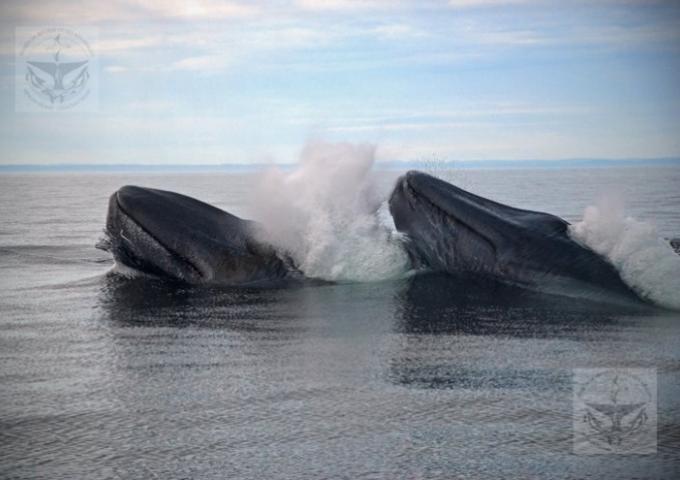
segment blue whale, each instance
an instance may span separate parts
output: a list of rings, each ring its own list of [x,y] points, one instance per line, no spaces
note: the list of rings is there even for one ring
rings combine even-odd
[[[208,204],[187,196],[168,191],[125,185],[110,197],[106,225],[106,238],[100,247],[111,252],[118,263],[142,272],[191,284],[234,285],[268,285],[301,281],[304,277],[290,259],[278,252],[268,244],[258,240],[258,232],[261,227],[258,223],[240,218]]]
[[[578,297],[639,299],[607,260],[571,238],[568,233],[568,222],[551,214],[514,208],[473,194],[425,173],[411,171],[399,178],[389,200],[389,207],[396,228],[405,235],[404,246],[415,270],[450,274],[459,279],[500,281],[514,286],[551,293],[573,295]],[[111,252],[117,263],[156,276],[195,285],[261,286],[329,283],[305,277],[291,258],[263,240],[262,225],[236,216],[194,198],[168,191],[126,185],[110,196],[106,225],[106,239],[99,247]]]
[[[615,268],[605,259],[586,247],[574,241],[568,234],[568,222],[551,214],[514,208],[473,194],[435,177],[418,171],[411,171],[399,178],[389,200],[389,206],[396,228],[406,235],[406,247],[414,267],[463,276],[491,278],[523,287],[554,293],[600,297],[604,295],[632,299],[638,297],[624,282]]]

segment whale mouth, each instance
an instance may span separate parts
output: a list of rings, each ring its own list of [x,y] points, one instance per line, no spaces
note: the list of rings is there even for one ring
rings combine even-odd
[[[389,201],[390,209],[397,230],[406,234],[408,240],[406,247],[413,263],[420,268],[449,271],[453,268],[460,271],[475,272],[488,272],[496,268],[499,255],[499,245],[504,245],[504,237],[501,231],[494,228],[496,224],[503,225],[481,198],[422,172],[410,171],[400,178]]]
[[[190,284],[245,285],[278,281],[296,277],[294,267],[267,244],[259,242],[255,237],[260,227],[254,222],[237,217],[216,207],[182,194],[158,189],[129,186],[123,186],[110,197],[107,221],[110,249],[115,259],[118,263],[140,271]]]
[[[167,242],[161,240],[143,220],[144,214],[136,215],[130,210],[144,209],[145,204],[132,196],[145,190],[138,187],[123,187],[111,196],[107,226],[105,232],[107,239],[101,242],[101,246],[112,253],[116,261],[134,269],[162,277],[169,277],[177,280],[195,283],[203,279],[204,275],[200,268],[188,258],[176,249],[169,246]]]
[[[476,226],[481,223],[478,218],[484,214],[489,215],[479,200],[486,200],[429,175],[415,171],[410,171],[402,178],[402,186],[404,192],[411,202],[422,202],[435,214],[439,214],[452,228],[464,229],[477,236],[496,252],[495,240],[489,232],[485,232]]]

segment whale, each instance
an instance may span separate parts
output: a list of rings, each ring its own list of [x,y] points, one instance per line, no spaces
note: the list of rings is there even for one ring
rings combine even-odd
[[[433,176],[419,171],[409,171],[398,179],[389,199],[389,207],[396,229],[404,235],[404,243],[414,269],[453,274],[460,278],[489,278],[525,288],[573,296],[627,300],[641,300],[622,279],[615,267],[604,258],[569,236],[569,222],[552,214],[511,207],[474,194]]]
[[[106,221],[105,236],[97,247],[111,252],[117,264],[150,275],[194,285],[220,285],[231,286],[288,284],[303,281],[304,277],[289,258],[262,240],[262,226],[256,222],[238,217],[194,198],[173,192],[136,186],[124,186],[110,196]]]
[[[458,284],[496,285],[500,282],[525,289],[560,295],[615,299],[643,301],[622,279],[616,268],[603,257],[569,237],[569,222],[552,214],[516,208],[479,196],[425,173],[413,170],[399,177],[388,201],[389,210],[411,263],[411,272],[417,274],[445,274],[457,279]],[[104,237],[96,246],[110,252],[118,266],[157,277],[194,285],[251,286],[279,286],[329,284],[325,280],[306,277],[291,258],[266,241],[266,229],[260,223],[237,216],[194,198],[174,192],[136,186],[125,186],[110,195]]]

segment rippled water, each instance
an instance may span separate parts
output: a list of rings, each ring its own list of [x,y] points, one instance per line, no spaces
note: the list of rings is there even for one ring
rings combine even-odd
[[[437,276],[376,283],[336,285],[283,290],[181,288],[142,278],[128,279],[106,274],[112,265],[108,255],[93,248],[104,223],[108,195],[126,182],[188,193],[240,215],[246,215],[252,175],[0,175],[0,478],[288,478],[676,478],[680,468],[680,313],[650,308],[612,307],[482,285]],[[655,223],[662,235],[680,237],[680,169],[515,170],[439,172],[475,192],[518,206],[543,209],[574,221],[603,192],[618,191],[627,200],[627,213]],[[655,367],[658,375],[658,449],[654,455],[579,455],[573,454],[572,369],[582,367]],[[395,176],[386,174],[386,187]]]

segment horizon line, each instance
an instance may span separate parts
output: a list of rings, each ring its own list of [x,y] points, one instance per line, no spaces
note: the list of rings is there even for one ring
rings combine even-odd
[[[376,161],[374,165],[378,169],[385,169],[389,170],[414,167],[485,168],[558,168],[573,167],[577,168],[592,167],[621,166],[639,166],[650,165],[661,166],[680,165],[680,157],[657,157],[653,158],[630,158],[622,159],[600,158],[538,159],[511,160],[507,159],[477,160],[447,160],[443,161],[417,160],[400,161],[396,160]],[[157,164],[114,163],[108,164],[84,163],[36,164],[9,164],[0,164],[0,172],[61,171],[144,171],[179,170],[183,171],[194,170],[206,171],[213,170],[239,170],[244,171],[275,167],[284,168],[294,167],[298,163],[226,163],[204,164],[175,163]]]

